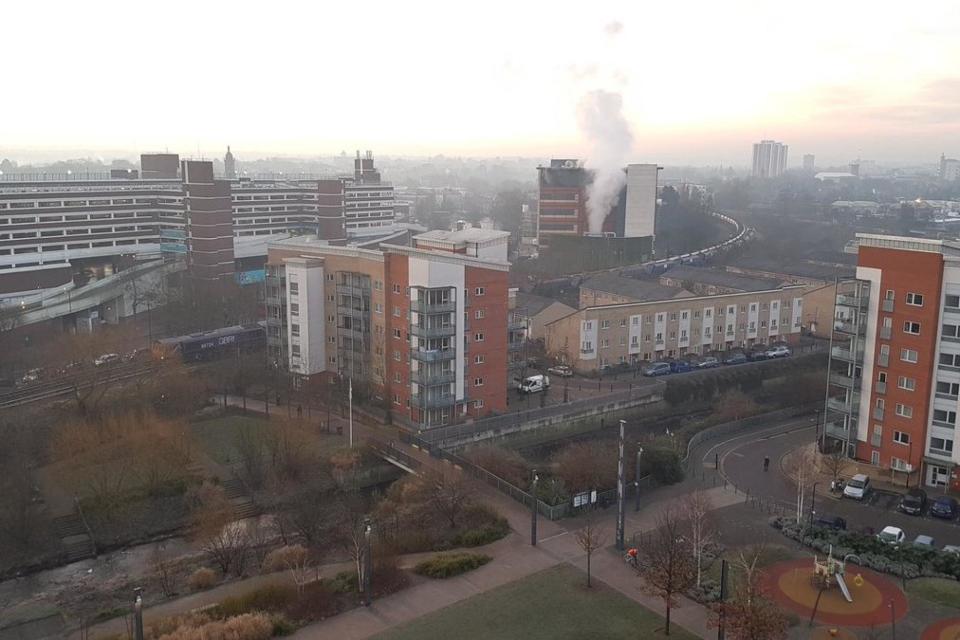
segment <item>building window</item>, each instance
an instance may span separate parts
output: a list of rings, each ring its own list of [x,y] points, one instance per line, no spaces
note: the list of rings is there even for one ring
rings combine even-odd
[[[906,295],[906,304],[914,306],[923,306],[923,295],[918,293],[909,293],[909,291]]]
[[[401,403],[401,399],[399,394],[393,394],[393,404],[398,405],[402,404]]]
[[[291,324],[291,335],[295,337],[299,337],[300,335],[300,325],[298,324]]]
[[[930,449],[943,452],[952,453],[953,449],[953,440],[936,437],[931,437],[930,442]]]
[[[395,372],[394,375],[394,382],[397,383],[401,383],[402,381],[402,377],[400,373],[401,372]]]
[[[941,365],[945,365],[951,367],[960,367],[960,354],[955,354],[941,353],[940,355],[939,362]]]
[[[296,303],[291,303],[290,306],[290,314],[293,316],[298,316],[299,314],[299,305]]]
[[[600,346],[605,349],[609,347],[609,339],[607,338],[602,338]]]
[[[479,364],[484,364],[485,360],[485,359],[484,355],[480,354],[481,355],[476,355],[474,359],[474,364],[481,365]]]
[[[395,294],[400,294],[401,292],[401,287],[399,284],[395,283],[392,286],[392,292]]]
[[[908,445],[910,444],[910,436],[908,433],[899,431],[894,431],[893,438],[894,442],[901,444]]]
[[[480,332],[476,332],[474,336],[474,341],[477,342],[483,342],[484,340],[484,333]]]
[[[290,295],[291,294],[298,294],[298,282],[294,282],[290,281],[288,286]]]
[[[945,301],[944,306],[948,308],[956,309],[960,308],[960,295],[945,295]]]
[[[393,335],[394,339],[401,339],[402,335],[401,330],[398,328],[394,328],[393,331]]]
[[[619,345],[621,346],[625,346],[626,344],[626,336],[622,336],[622,334],[619,338]]]
[[[401,361],[401,354],[399,350],[394,350],[393,353],[393,359],[398,362]]]
[[[891,289],[890,290],[886,290],[885,295],[885,299],[890,301],[895,300],[895,291]]]
[[[394,305],[393,310],[393,316],[395,317],[399,317],[401,316],[401,312],[400,307]]]
[[[954,425],[956,424],[956,411],[950,411],[946,410],[934,409],[933,414],[933,420]]]
[[[625,318],[621,319],[620,318],[619,325],[622,328],[627,326],[627,322]]]
[[[581,347],[581,351],[584,353],[588,353],[593,351],[593,349],[592,342],[588,341],[586,341],[582,343]]]
[[[912,418],[913,410],[911,406],[900,403],[896,403],[895,412],[898,416],[906,418]]]
[[[631,322],[633,326],[638,326],[640,322],[640,316],[634,316],[631,318]]]
[[[902,348],[900,357],[901,361],[912,363],[918,363],[918,352],[912,349]]]
[[[916,335],[920,335],[920,323],[912,321],[905,321],[903,327],[904,332],[909,334]]]
[[[914,391],[915,389],[916,383],[915,379],[904,376],[899,376],[898,381],[898,388],[910,391]]]
[[[483,287],[476,287],[475,290],[475,295],[478,296],[483,296],[485,293],[485,288]]]
[[[960,395],[960,384],[956,383],[944,382],[937,381],[936,386],[936,392],[942,394],[954,396]]]
[[[960,329],[957,325],[947,324],[942,324],[942,333],[943,337],[960,337]]]
[[[294,357],[300,357],[301,353],[300,346],[296,344],[292,344],[294,345],[291,345],[291,355]]]
[[[476,399],[478,400],[474,400],[473,404],[475,409],[480,409],[484,407],[484,403],[483,399]]]
[[[610,325],[610,320],[601,320],[600,325],[600,329],[609,329]]]
[[[483,319],[485,316],[485,310],[483,309],[477,309],[475,312],[475,319]]]
[[[908,467],[908,463],[900,458],[895,457],[891,457],[891,469],[896,470],[902,471],[906,471]]]
[[[474,381],[474,385],[477,387],[485,385],[484,384],[484,379],[481,377],[476,377]]]
[[[375,303],[374,306],[375,313],[380,314],[384,313],[383,312],[383,305],[380,303]]]

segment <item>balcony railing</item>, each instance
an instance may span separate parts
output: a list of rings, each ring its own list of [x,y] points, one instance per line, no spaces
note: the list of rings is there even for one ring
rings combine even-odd
[[[358,297],[369,297],[371,290],[369,286],[362,286],[338,284],[336,288],[338,293]]]
[[[410,329],[411,334],[418,337],[430,339],[431,338],[438,338],[454,336],[456,333],[457,329],[455,325],[447,325],[432,327],[425,327],[418,325],[412,325]]]
[[[881,394],[885,394],[887,385],[886,381],[877,381],[874,383],[874,387],[877,393]]]
[[[455,380],[456,375],[454,370],[431,371],[427,369],[420,369],[411,373],[411,381],[426,386],[453,383]]]
[[[882,353],[878,355],[877,362],[879,366],[885,367],[889,365],[889,354],[884,354]]]
[[[882,444],[882,434],[873,434],[871,437],[871,445],[875,447],[880,447]]]
[[[421,362],[436,362],[455,359],[456,355],[455,349],[451,348],[431,350],[418,349],[410,351],[412,358]]]
[[[838,294],[836,300],[836,304],[842,306],[854,308],[865,308],[867,305],[868,298],[864,297],[844,294]]]
[[[849,436],[849,431],[841,421],[827,421],[824,426],[824,433],[831,436],[846,440]]]
[[[864,351],[859,349],[855,351],[842,347],[833,347],[831,351],[831,356],[836,359],[843,360],[850,362],[862,362]]]
[[[411,311],[423,314],[429,314],[450,313],[456,311],[456,301],[438,302],[431,303],[425,300],[416,300],[411,302]]]
[[[884,409],[879,407],[874,407],[872,413],[873,419],[880,420],[884,419]]]
[[[855,409],[858,403],[852,403],[839,398],[829,398],[827,401],[827,408],[837,412],[849,414]]]
[[[833,372],[830,376],[829,380],[831,384],[848,388],[859,387],[860,379],[855,379],[843,373]]]
[[[892,331],[892,327],[882,326],[879,330],[879,338],[887,340],[891,339]]]
[[[435,408],[450,407],[456,404],[456,394],[434,395],[412,394],[411,399],[412,403],[422,408],[431,409]]]
[[[894,300],[890,299],[884,299],[882,302],[882,311],[887,312],[894,312]]]

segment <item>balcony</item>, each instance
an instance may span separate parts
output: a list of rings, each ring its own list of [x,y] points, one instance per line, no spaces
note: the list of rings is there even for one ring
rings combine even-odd
[[[417,325],[411,325],[410,330],[411,334],[418,337],[427,339],[434,338],[440,338],[454,336],[457,331],[456,325],[448,325],[432,327],[424,327]]]
[[[882,434],[873,434],[871,437],[871,445],[874,447],[880,447],[882,444]]]
[[[824,426],[824,434],[830,436],[843,440],[847,440],[849,436],[849,430],[842,421],[827,421]]]
[[[855,395],[852,402],[839,398],[828,398],[827,403],[827,407],[828,409],[842,413],[849,414],[855,412],[859,404],[859,396]]]
[[[881,307],[883,312],[894,312],[894,300],[890,299],[883,299]]]
[[[884,367],[887,367],[889,364],[889,354],[880,353],[877,358],[877,365]]]
[[[872,413],[873,419],[878,420],[883,420],[884,416],[884,409],[880,407],[874,407]]]
[[[447,348],[445,349],[425,350],[417,349],[411,351],[411,356],[412,358],[421,362],[438,362],[446,360],[453,360],[456,356],[456,351],[452,348]]]
[[[829,381],[832,384],[847,388],[859,388],[860,382],[859,378],[855,379],[843,373],[834,372],[830,374]]]
[[[364,316],[369,314],[369,309],[366,309],[350,306],[337,305],[337,313],[342,316]]]
[[[433,395],[424,396],[423,394],[412,394],[411,399],[412,403],[422,408],[427,409],[450,407],[454,406],[457,402],[455,394]]]
[[[508,330],[513,331],[521,331],[527,329],[527,324],[526,320],[522,319],[516,319],[508,322]]]
[[[868,299],[869,298],[844,294],[839,294],[836,298],[836,304],[839,306],[852,307],[850,308],[861,309],[866,308]]]
[[[881,339],[887,340],[891,339],[892,331],[892,327],[883,326],[879,328],[878,334]]]
[[[456,375],[453,370],[430,371],[422,369],[411,373],[411,381],[424,386],[428,386],[444,384],[454,383]]]
[[[457,310],[455,301],[435,302],[431,303],[425,300],[416,300],[411,302],[411,311],[423,314],[428,314],[451,313]]]
[[[858,323],[851,319],[841,320],[838,319],[834,321],[834,329],[839,332],[850,335],[857,335],[862,332],[862,328]]]
[[[879,394],[886,394],[887,383],[884,381],[876,381],[874,384],[875,391]]]
[[[361,286],[337,284],[336,289],[337,293],[347,295],[358,297],[369,297],[371,293],[371,290],[369,286]]]
[[[850,349],[842,347],[833,347],[831,351],[831,357],[848,362],[858,362],[862,361],[864,353],[863,350],[859,349],[855,351],[851,351]]]

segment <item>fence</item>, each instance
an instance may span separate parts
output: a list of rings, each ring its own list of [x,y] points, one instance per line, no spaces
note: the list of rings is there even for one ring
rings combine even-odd
[[[665,384],[658,382],[612,392],[595,398],[586,398],[544,407],[495,416],[467,423],[424,429],[417,434],[419,438],[434,445],[446,447],[456,446],[525,430],[550,426],[557,422],[567,422],[581,418],[629,408],[658,401],[662,398]]]

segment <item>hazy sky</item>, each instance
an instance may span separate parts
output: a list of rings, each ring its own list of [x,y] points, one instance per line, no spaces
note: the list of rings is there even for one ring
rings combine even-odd
[[[769,136],[791,145],[791,165],[809,151],[825,162],[862,158],[934,162],[942,151],[960,157],[960,0],[810,0],[785,4],[769,0],[571,1],[397,2],[164,0],[5,2],[2,10],[4,66],[0,78],[0,156],[58,150],[162,150],[219,155],[229,142],[240,159],[266,153],[325,154],[368,148],[383,154],[574,156],[587,148],[577,131],[576,104],[585,92],[599,88],[622,93],[625,114],[632,128],[636,161],[747,164],[752,141]]]

